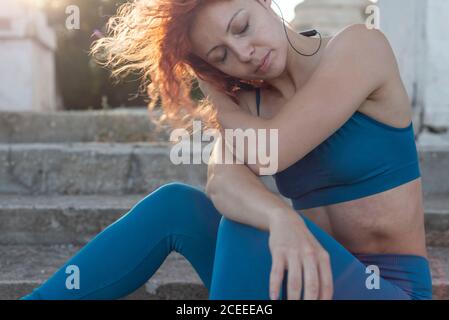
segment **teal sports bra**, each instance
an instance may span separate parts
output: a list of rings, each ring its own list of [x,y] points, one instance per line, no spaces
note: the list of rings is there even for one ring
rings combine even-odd
[[[413,122],[406,128],[396,128],[378,121],[360,112],[356,111],[338,130],[304,157],[289,167],[275,174],[274,178],[279,191],[284,196],[291,199],[293,207],[296,210],[318,207],[357,199],[385,191],[414,180],[420,177],[419,159],[415,141]],[[260,89],[256,88],[257,115],[259,115],[260,95]]]

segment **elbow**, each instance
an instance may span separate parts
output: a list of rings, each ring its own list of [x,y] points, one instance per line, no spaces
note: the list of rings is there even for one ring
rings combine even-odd
[[[260,174],[264,171],[262,170],[261,172],[261,165],[260,167],[259,163],[254,164],[250,164],[248,163],[246,164],[249,169],[257,176],[260,176],[264,174]]]
[[[207,182],[205,187],[205,191],[207,195],[210,199],[215,199],[218,192],[219,194],[218,189],[221,184],[221,188],[223,187],[223,183],[219,181],[222,180],[220,176],[215,173],[212,173],[208,175]]]
[[[205,191],[208,197],[211,198],[215,193],[215,189],[214,191],[215,185],[214,187],[215,182],[214,179],[216,178],[209,178],[208,176],[207,182],[205,187]]]
[[[247,167],[257,176],[270,176],[274,175],[280,171],[279,163],[277,161],[273,161],[268,163],[268,165],[261,165],[260,163],[252,164],[247,164]]]
[[[212,202],[217,210],[221,211],[223,203],[222,201],[223,197],[223,195],[225,192],[223,183],[222,179],[215,175],[211,178],[208,178],[205,189],[205,192],[207,196]]]
[[[207,182],[205,188],[205,193],[212,201],[216,206],[220,206],[221,200],[226,198],[226,196],[233,192],[232,191],[233,186],[232,185],[228,175],[224,172],[213,172],[208,175]]]

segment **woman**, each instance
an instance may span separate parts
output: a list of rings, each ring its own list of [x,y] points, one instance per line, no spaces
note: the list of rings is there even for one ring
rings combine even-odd
[[[271,8],[271,0],[176,0],[139,1],[123,6],[110,25],[114,31],[111,37],[100,40],[93,50],[108,49],[107,64],[116,67],[115,74],[138,69],[153,80],[149,92],[161,96],[167,118],[180,119],[176,114],[181,104],[192,114],[209,115],[210,124],[219,122],[219,129],[278,129],[278,160],[275,180],[281,193],[292,200],[293,208],[277,195],[267,190],[258,178],[262,163],[250,163],[244,155],[244,163],[221,165],[219,143],[215,145],[208,168],[207,194],[184,183],[169,183],[150,193],[126,214],[95,237],[47,281],[23,299],[111,299],[125,296],[144,284],[154,273],[172,250],[179,252],[189,260],[207,287],[211,299],[432,299],[432,287],[425,243],[420,172],[411,120],[411,108],[390,46],[381,32],[358,25],[350,26],[329,39],[308,38],[286,27]],[[191,73],[201,79],[200,86],[213,104],[194,109],[188,95]],[[81,277],[79,290],[67,289],[65,268],[70,265],[78,265]],[[258,142],[257,148],[267,147]]]

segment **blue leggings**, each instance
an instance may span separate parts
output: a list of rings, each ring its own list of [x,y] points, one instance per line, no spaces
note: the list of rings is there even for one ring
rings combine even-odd
[[[21,300],[34,299],[118,299],[131,293],[144,284],[158,269],[173,249],[182,255],[190,262],[209,291],[209,299],[269,300],[269,277],[271,266],[271,256],[268,245],[269,233],[228,219],[221,215],[204,192],[197,188],[183,183],[173,182],[159,187],[141,200],[128,212],[97,235],[45,282]],[[371,275],[366,273],[366,266],[336,241],[307,218],[302,216],[309,230],[330,254],[334,285],[334,299],[396,299],[429,298],[426,260],[417,256],[402,256],[406,260],[396,273],[389,276],[389,281],[382,276],[382,265],[378,288],[368,289],[366,284],[367,278]],[[65,273],[67,265],[77,265],[80,273],[80,289],[66,289],[66,280],[69,275]],[[287,270],[285,272],[280,299],[286,299]],[[381,256],[370,255],[374,262],[383,263]],[[401,256],[394,255],[396,266],[402,264]]]

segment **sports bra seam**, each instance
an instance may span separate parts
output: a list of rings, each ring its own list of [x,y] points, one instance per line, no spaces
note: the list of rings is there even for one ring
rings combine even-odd
[[[260,88],[256,88],[256,109],[257,115],[259,118],[260,114],[260,106],[261,96],[261,92]]]
[[[321,192],[324,190],[329,190],[334,188],[338,188],[363,183],[372,179],[375,178],[385,175],[389,175],[394,173],[400,170],[411,166],[418,163],[419,165],[419,161],[415,160],[412,162],[410,162],[405,165],[400,167],[393,170],[389,170],[386,174],[384,173],[377,175],[373,177],[362,179],[348,183],[343,183],[331,186],[323,187],[313,190],[307,192],[303,194],[298,197],[291,197],[294,199],[303,198],[315,192]],[[397,187],[404,184],[415,180],[421,177],[420,171],[418,175],[418,176],[415,177],[401,184],[396,186]],[[387,189],[383,191],[386,191],[391,189]]]
[[[363,113],[357,110],[354,114],[357,114],[364,118],[368,121],[377,126],[395,132],[405,132],[410,130],[413,126],[413,121],[410,121],[407,127],[400,127],[402,128],[395,127],[375,119],[374,118]]]

